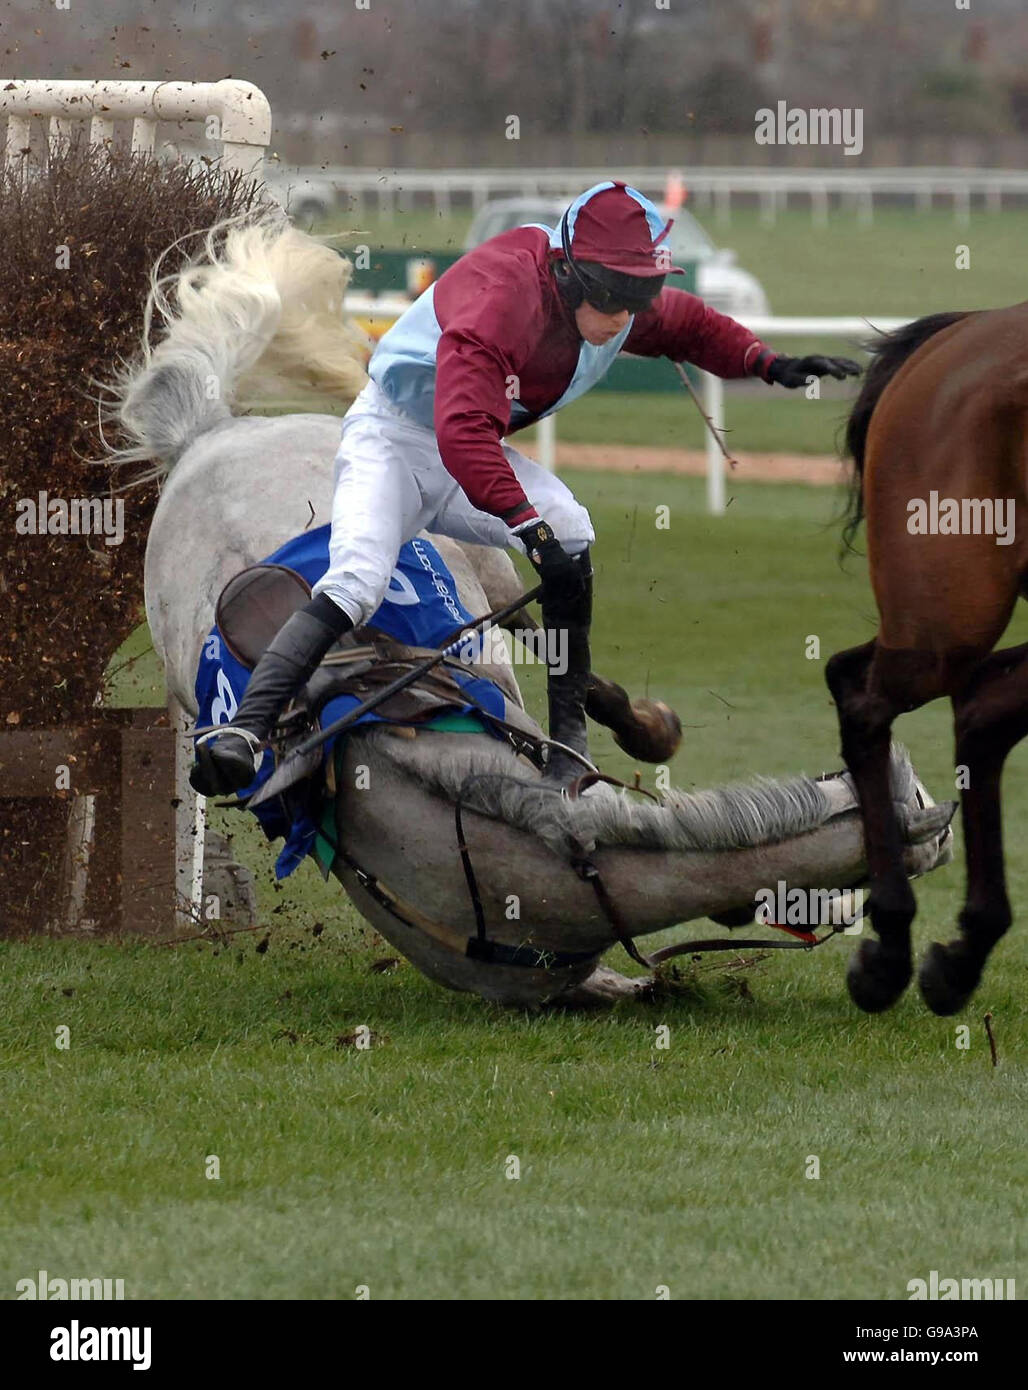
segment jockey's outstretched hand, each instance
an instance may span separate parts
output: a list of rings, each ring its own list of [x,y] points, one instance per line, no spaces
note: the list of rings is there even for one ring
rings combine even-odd
[[[585,592],[586,576],[581,562],[568,553],[556,538],[550,526],[541,518],[517,529],[516,533],[525,545],[528,557],[539,575],[544,589],[544,601],[572,602]]]
[[[851,376],[859,376],[862,371],[861,365],[850,359],[814,355],[802,357],[777,356],[767,370],[768,380],[789,389],[805,386],[810,377],[822,377],[829,376],[841,380]]]

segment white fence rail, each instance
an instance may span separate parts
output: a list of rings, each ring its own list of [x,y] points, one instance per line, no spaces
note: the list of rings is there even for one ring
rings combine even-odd
[[[763,222],[772,225],[790,197],[806,200],[815,226],[826,222],[832,196],[852,205],[863,223],[872,223],[876,197],[903,197],[912,201],[917,211],[926,211],[937,197],[949,200],[958,224],[967,223],[973,198],[978,198],[989,211],[1000,211],[1004,196],[1028,197],[1028,173],[1015,169],[967,169],[938,167],[834,169],[801,169],[685,167],[682,172],[692,205],[714,209],[716,220],[724,226],[730,221],[733,197],[744,195],[758,198]],[[611,168],[387,169],[319,166],[300,172],[329,180],[341,194],[375,197],[382,215],[389,219],[416,194],[431,196],[436,212],[449,216],[455,196],[469,202],[475,212],[491,198],[506,196],[566,196],[611,177]],[[617,169],[617,176],[658,200],[663,195],[668,175],[667,166]]]
[[[272,116],[269,102],[259,88],[241,80],[227,79],[214,83],[59,80],[0,80],[0,116],[7,115],[5,158],[9,168],[28,156],[33,120],[47,120],[49,138],[60,143],[69,141],[78,122],[89,121],[91,144],[104,144],[113,141],[116,121],[132,120],[131,148],[135,151],[153,151],[159,121],[201,120],[208,123],[206,133],[222,143],[222,168],[261,178],[264,152],[271,139]]]

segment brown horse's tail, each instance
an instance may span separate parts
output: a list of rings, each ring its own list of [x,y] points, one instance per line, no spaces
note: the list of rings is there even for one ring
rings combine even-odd
[[[865,345],[873,354],[861,388],[849,415],[845,436],[846,452],[854,464],[843,536],[844,549],[852,548],[852,541],[863,519],[863,474],[866,440],[873,412],[886,387],[901,367],[923,343],[936,334],[967,316],[970,311],[951,311],[926,316],[873,339]]]

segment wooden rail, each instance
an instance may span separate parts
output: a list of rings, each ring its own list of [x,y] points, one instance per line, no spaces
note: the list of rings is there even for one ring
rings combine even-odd
[[[70,845],[72,859],[64,888],[67,901],[59,906],[56,923],[81,930],[91,920],[97,933],[170,936],[183,919],[176,889],[176,842],[175,737],[166,708],[99,710],[87,725],[0,730],[0,799],[58,797],[72,803],[71,832],[81,838],[78,845]],[[95,798],[95,812],[87,803]]]

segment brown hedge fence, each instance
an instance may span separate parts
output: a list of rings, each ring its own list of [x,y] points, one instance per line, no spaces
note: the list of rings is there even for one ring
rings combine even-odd
[[[122,491],[131,480],[98,463],[104,452],[98,421],[97,387],[138,351],[151,266],[172,243],[180,242],[163,267],[172,272],[197,245],[192,234],[256,205],[260,192],[236,174],[162,166],[146,158],[78,143],[51,151],[46,168],[0,173],[0,935],[24,934],[63,921],[69,808],[76,794],[76,741],[110,721],[97,709],[110,657],[142,619],[143,555],[157,493],[156,485]],[[124,505],[123,540],[110,546],[101,535],[61,533],[61,502],[79,507],[113,502],[116,493]],[[35,729],[49,730],[31,792],[26,782],[24,743],[3,736]],[[116,926],[99,874],[87,912],[102,926]],[[37,517],[34,529],[25,524],[34,507]],[[123,865],[105,877],[116,883]]]

